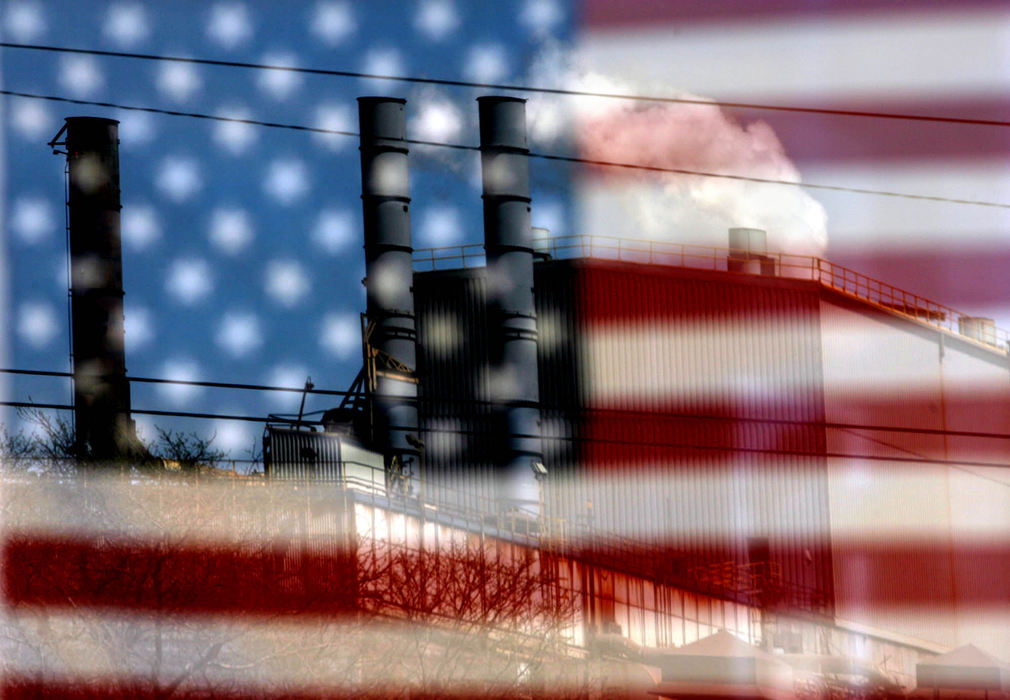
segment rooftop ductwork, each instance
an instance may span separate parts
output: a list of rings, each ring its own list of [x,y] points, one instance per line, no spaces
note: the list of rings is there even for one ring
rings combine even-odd
[[[373,415],[372,440],[383,449],[390,477],[398,480],[410,474],[419,457],[416,362],[416,338],[413,295],[413,270],[409,211],[408,150],[405,138],[405,100],[385,97],[359,97],[360,144],[367,301],[365,334],[367,389]]]
[[[79,457],[102,461],[124,456],[139,447],[130,415],[131,404],[125,364],[122,260],[120,218],[121,210],[118,147],[118,120],[92,117],[69,117],[49,146],[65,146],[69,176],[68,199],[69,239],[71,271],[71,319],[76,447]],[[65,131],[65,141],[56,141]]]
[[[958,320],[958,330],[961,335],[991,346],[998,346],[997,333],[994,319],[983,317],[960,316]]]
[[[479,104],[487,288],[488,332],[490,343],[490,385],[498,423],[496,434],[502,438],[498,485],[499,497],[508,508],[528,507],[538,503],[537,479],[543,478],[537,357],[537,326],[534,303],[533,274],[534,253],[531,226],[528,161],[524,100],[510,97],[480,97]]]
[[[727,263],[727,270],[734,272],[743,272],[751,274],[775,275],[775,260],[767,255],[767,234],[763,229],[737,227],[729,229],[729,245],[730,251]]]

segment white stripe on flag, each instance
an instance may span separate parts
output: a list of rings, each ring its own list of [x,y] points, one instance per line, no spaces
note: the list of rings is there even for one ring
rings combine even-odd
[[[990,8],[961,12],[902,12],[839,15],[730,24],[674,24],[602,31],[594,27],[580,37],[580,57],[588,70],[620,77],[631,84],[694,92],[723,99],[763,100],[833,98],[846,94],[887,96],[910,92],[946,95],[1006,92],[1010,85],[1010,69],[1004,57],[1010,38],[1010,8]]]

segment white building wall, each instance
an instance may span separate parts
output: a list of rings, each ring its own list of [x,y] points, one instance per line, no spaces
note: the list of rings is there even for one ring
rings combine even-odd
[[[821,301],[821,314],[827,431],[831,524],[837,621],[842,624],[927,648],[951,648],[970,642],[1002,658],[1010,647],[1010,608],[998,593],[1010,578],[1004,557],[992,556],[1010,532],[1010,474],[1007,469],[971,466],[976,462],[1008,464],[1010,440],[948,436],[946,430],[1010,434],[1010,375],[1006,356],[891,313],[838,299]],[[884,431],[834,426],[830,424],[924,429],[932,432]]]

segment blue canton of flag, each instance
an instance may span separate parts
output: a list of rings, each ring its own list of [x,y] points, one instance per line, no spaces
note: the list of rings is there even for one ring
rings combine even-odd
[[[129,375],[301,387],[309,374],[318,388],[346,389],[360,365],[359,313],[364,309],[357,138],[6,96],[3,102],[5,287],[6,367],[70,371],[62,162],[45,147],[67,116],[105,116],[120,120],[120,141],[127,367]],[[539,57],[570,40],[573,10],[562,0],[510,0],[496,3],[424,2],[147,3],[14,0],[2,11],[4,41],[21,43],[495,83],[526,83]],[[474,145],[477,141],[475,97],[489,91],[279,71],[8,49],[3,52],[3,86],[5,90],[357,132],[356,97],[373,93],[407,98],[409,138]],[[415,247],[446,246],[482,241],[478,155],[428,147],[412,151],[412,214]],[[299,394],[224,390],[193,386],[133,384],[134,408],[248,415],[298,411]],[[240,459],[259,440],[257,423],[137,417],[142,437],[154,439],[156,426],[216,436],[215,446]],[[545,168],[534,189],[534,224],[565,234],[569,213],[565,171]],[[71,392],[67,379],[6,377],[9,399],[70,404]],[[333,397],[310,397],[306,411],[332,407]]]

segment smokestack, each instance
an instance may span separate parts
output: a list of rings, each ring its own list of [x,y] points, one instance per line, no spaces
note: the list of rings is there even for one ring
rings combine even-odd
[[[538,504],[537,478],[543,475],[537,359],[537,330],[533,289],[534,277],[525,114],[525,100],[509,97],[480,97],[479,107],[489,328],[491,352],[491,390],[500,423],[499,433],[505,442],[501,451],[499,487],[501,497],[510,506]]]
[[[373,438],[384,452],[387,468],[394,478],[409,475],[419,456],[415,333],[412,254],[409,211],[408,150],[405,138],[405,99],[361,96],[359,106],[362,195],[366,263],[368,372],[373,414]]]
[[[65,120],[65,141],[69,178],[68,210],[71,269],[71,313],[75,425],[78,456],[100,460],[110,460],[128,454],[136,445],[135,431],[130,415],[130,392],[125,369],[122,259],[120,223],[120,194],[118,144],[118,120],[91,117],[70,117]]]

